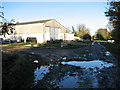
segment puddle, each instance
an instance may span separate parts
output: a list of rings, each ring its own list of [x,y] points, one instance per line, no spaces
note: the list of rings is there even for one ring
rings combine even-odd
[[[67,65],[65,64],[70,65],[71,65],[83,68],[97,68],[101,69],[105,67],[108,67],[106,68],[113,66],[113,64],[112,63],[108,63],[101,60],[95,60],[91,61],[74,61],[64,62],[60,62],[64,65]]]
[[[110,52],[106,51],[108,52],[105,52],[105,55],[108,56],[110,55]]]
[[[94,60],[92,61],[72,61],[64,62],[64,61],[59,65],[60,64],[55,64],[54,67],[51,63],[49,66],[41,66],[40,68],[36,68],[34,72],[35,77],[34,82],[34,86],[42,88],[42,87],[53,88],[98,88],[105,87],[104,82],[105,84],[110,86],[112,85],[114,81],[114,76],[113,78],[110,70],[109,72],[110,68],[107,72],[106,70],[108,69],[103,69],[105,66],[106,68],[114,66],[112,63],[109,63],[102,60]],[[38,81],[40,81],[40,83],[45,83],[43,84],[38,84]],[[52,65],[53,69],[50,69]],[[107,81],[111,79],[113,81]],[[101,70],[102,68],[103,72],[101,72]],[[114,69],[113,67],[112,69]],[[62,64],[64,65],[61,65]],[[47,74],[48,73],[50,74]],[[45,78],[46,77],[48,78]]]
[[[93,41],[92,44],[93,45],[96,43]]]
[[[46,66],[42,66],[39,68],[37,67],[34,72],[34,84],[37,84],[38,81],[43,79],[44,75],[45,75],[50,72],[49,69],[51,67]]]
[[[95,75],[96,74],[91,74],[91,71],[86,69],[85,70],[84,68],[83,73],[77,72],[71,73],[68,75],[66,75],[59,80],[61,81],[54,86],[57,87],[58,86],[60,88],[90,88],[88,87],[97,88],[98,86],[98,81]],[[55,80],[54,82],[56,82]]]
[[[72,76],[66,75],[68,76],[63,77],[61,81],[62,82],[58,82],[60,83],[55,86],[59,86],[61,88],[69,88],[67,87],[72,88],[78,88],[79,86],[78,82],[77,84],[78,76]]]

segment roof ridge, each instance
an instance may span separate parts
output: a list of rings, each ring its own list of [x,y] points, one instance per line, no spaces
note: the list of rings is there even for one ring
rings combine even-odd
[[[26,24],[39,23],[43,23],[47,22],[51,20],[56,20],[54,19],[48,19],[44,20],[40,20],[34,21],[24,22],[16,23],[17,25],[22,24]]]

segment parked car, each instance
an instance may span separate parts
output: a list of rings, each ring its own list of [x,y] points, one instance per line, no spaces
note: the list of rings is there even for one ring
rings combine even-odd
[[[7,39],[6,40],[2,40],[2,44],[9,44],[11,41]]]
[[[37,41],[36,37],[27,37],[26,42],[35,43],[37,43]]]
[[[10,40],[10,43],[17,43],[17,40]]]

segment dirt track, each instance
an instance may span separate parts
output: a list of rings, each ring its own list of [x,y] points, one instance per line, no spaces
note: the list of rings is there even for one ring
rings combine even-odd
[[[14,46],[10,46],[2,45],[2,51],[7,52],[18,51],[28,49],[28,47],[24,47]]]
[[[8,47],[4,46],[3,49],[3,51],[15,51],[18,53],[24,54],[29,56],[30,60],[33,61],[37,59],[40,63],[40,66],[48,65],[52,64],[53,65],[50,69],[50,73],[46,74],[44,78],[38,82],[36,86],[33,86],[38,88],[45,87],[49,87],[47,88],[54,87],[54,88],[58,87],[63,88],[61,87],[68,88],[69,88],[70,85],[72,89],[73,87],[82,88],[104,88],[106,87],[111,88],[115,88],[116,86],[116,80],[118,79],[117,72],[118,74],[117,67],[117,62],[116,58],[111,54],[113,53],[109,53],[109,55],[106,55],[107,49],[98,43],[95,43],[93,46],[91,45],[81,48],[73,49],[62,49],[50,48],[52,49],[44,48],[35,48],[17,47]],[[59,61],[66,56],[66,61],[71,61],[69,60],[78,61],[84,61],[101,60],[110,63],[114,64],[116,66],[109,68],[104,68],[101,70],[99,69],[95,72],[92,70],[88,68],[89,69],[81,69],[73,66],[67,65],[56,64],[56,60],[57,62]],[[73,82],[68,84],[67,84],[68,82]]]

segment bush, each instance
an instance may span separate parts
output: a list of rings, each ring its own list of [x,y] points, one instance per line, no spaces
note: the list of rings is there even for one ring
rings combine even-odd
[[[37,46],[39,47],[43,44],[38,43]]]
[[[89,34],[85,34],[83,37],[83,39],[88,40],[88,38],[91,42],[91,36]]]
[[[31,46],[34,46],[35,44],[36,43],[31,43]]]
[[[18,54],[12,53],[14,54],[7,53],[3,53],[2,56],[2,70],[3,68],[2,73],[2,86],[3,90],[5,88],[25,88],[29,87],[29,85],[31,82],[33,78],[33,69],[34,71],[32,63],[29,63],[31,62],[27,60],[29,59],[21,58]]]

